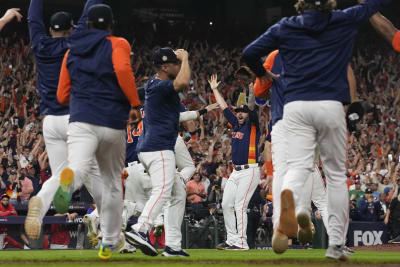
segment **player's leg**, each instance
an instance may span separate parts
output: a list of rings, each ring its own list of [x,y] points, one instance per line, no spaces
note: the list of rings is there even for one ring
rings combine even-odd
[[[141,215],[138,220],[138,223],[132,226],[132,231],[126,233],[126,235],[128,242],[139,243],[138,247],[147,255],[154,256],[158,253],[148,240],[148,233],[152,226],[155,218],[162,212],[162,209],[166,202],[170,200],[172,188],[174,183],[175,171],[175,155],[173,151],[165,150],[166,151],[148,152],[141,152],[139,155],[139,159],[148,171],[151,179],[152,187],[151,195],[145,206]]]
[[[280,200],[283,182],[285,176],[287,171],[286,154],[287,153],[285,135],[285,130],[282,119],[273,126],[271,134],[271,140],[272,144],[271,148],[272,152],[272,157],[274,173],[273,174],[272,193],[274,201],[273,216],[273,226],[274,232],[272,240],[272,247],[275,253],[282,253],[286,251],[288,247],[288,237],[282,233],[278,231],[278,224],[280,216]]]
[[[235,202],[234,206],[236,215],[237,235],[235,246],[242,250],[248,250],[247,237],[246,230],[247,232],[247,208],[250,200],[260,181],[260,172],[259,168],[251,168],[240,171],[240,176],[238,179],[238,185],[235,198]]]
[[[324,225],[327,231],[328,231],[328,202],[326,186],[325,185],[321,174],[319,169],[317,165],[316,164],[314,172],[312,172],[312,183],[313,181],[311,199],[318,210],[321,214]]]
[[[193,175],[195,171],[195,167],[193,161],[187,148],[182,138],[183,137],[178,136],[176,141],[175,148],[176,165],[180,173],[180,174],[185,181],[189,181],[190,179]]]
[[[305,190],[306,181],[309,177],[314,167],[314,151],[316,144],[316,130],[313,125],[313,113],[316,112],[313,108],[313,102],[296,101],[285,104],[283,122],[286,130],[287,152],[287,160],[288,170],[284,178],[281,196],[281,213],[279,221],[279,230],[288,236],[289,238],[293,238],[297,236],[297,225],[300,225],[300,233],[306,231],[308,237],[312,236],[311,231],[310,208],[310,190]],[[310,240],[300,240],[304,243]]]
[[[230,176],[225,186],[222,202],[222,206],[225,228],[226,228],[227,238],[225,244],[220,244],[222,245],[217,246],[217,249],[225,249],[228,247],[236,244],[238,234],[237,233],[235,213],[234,211],[235,199],[237,193],[238,187],[239,172],[233,171]],[[225,247],[223,246],[228,245]]]
[[[60,176],[60,185],[56,192],[53,202],[56,210],[60,213],[67,213],[73,190],[80,187],[87,178],[92,170],[93,162],[95,162],[95,151],[97,150],[98,142],[98,138],[92,128],[92,126],[86,123],[75,122],[68,124],[68,167],[62,170]]]
[[[63,116],[46,116],[43,121],[43,134],[50,165],[52,173],[52,177],[50,178],[43,184],[41,189],[38,194],[29,201],[29,205],[28,212],[25,223],[25,231],[29,238],[35,240],[39,237],[43,218],[47,212],[53,200],[55,192],[57,191],[59,184],[59,177],[57,174],[67,165],[67,132],[69,115]]]
[[[185,210],[186,198],[186,187],[181,179],[177,173],[175,178],[175,182],[173,187],[171,200],[165,208],[164,216],[165,237],[166,247],[162,255],[165,256],[184,256],[186,257],[190,255],[182,250],[181,243],[182,245],[182,238],[181,227],[184,215]]]
[[[348,225],[349,209],[349,198],[345,172],[346,151],[347,141],[347,133],[344,108],[340,102],[332,101],[321,101],[319,109],[315,114],[315,121],[318,132],[318,140],[324,172],[327,178],[328,204],[328,225],[329,247],[326,256],[332,258],[347,260],[348,258],[344,251],[345,237]]]
[[[125,154],[125,149],[126,143],[125,138],[125,134],[123,130],[118,130],[102,127],[94,126],[94,128],[101,140],[96,153],[96,158],[99,165],[101,176],[103,177],[102,196],[100,223],[103,236],[102,243],[99,254],[100,258],[105,259],[109,258],[114,250],[120,249],[122,245],[120,237],[122,222],[122,214],[123,202],[122,193],[121,174],[124,168]]]

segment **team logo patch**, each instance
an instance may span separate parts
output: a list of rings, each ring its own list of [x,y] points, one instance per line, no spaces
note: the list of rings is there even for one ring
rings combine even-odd
[[[168,57],[167,59],[167,56],[163,56],[162,59],[164,62],[167,61]]]

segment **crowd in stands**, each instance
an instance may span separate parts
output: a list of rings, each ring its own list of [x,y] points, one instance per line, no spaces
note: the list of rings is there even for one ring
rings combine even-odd
[[[351,219],[357,221],[383,221],[387,223],[399,219],[399,206],[398,187],[400,180],[400,55],[384,45],[377,47],[370,47],[356,50],[352,63],[357,78],[358,98],[366,101],[374,107],[373,111],[365,115],[355,131],[349,133],[349,144],[347,165],[351,212]],[[51,175],[41,129],[41,117],[39,113],[40,100],[36,88],[36,71],[33,57],[28,38],[15,35],[0,38],[0,166],[0,195],[7,194],[11,203],[21,202],[25,203],[40,190],[41,186]],[[195,122],[195,129],[180,129],[196,167],[196,172],[192,180],[187,185],[187,201],[192,210],[211,209],[219,209],[226,181],[232,171],[230,137],[230,129],[220,110],[214,110]],[[207,82],[207,78],[213,73],[217,73],[222,82],[220,90],[229,105],[235,106],[238,98],[246,97],[247,86],[236,80],[234,74],[241,64],[240,57],[242,47],[226,48],[219,44],[210,44],[206,41],[190,41],[181,39],[169,45],[175,48],[185,46],[189,52],[193,79],[190,90],[181,93],[181,99],[187,110],[198,110],[216,101]],[[132,63],[138,88],[142,86],[155,72],[151,62],[152,51],[156,48],[134,43],[132,49]],[[255,206],[261,221],[265,221],[272,210],[270,194],[260,187],[252,198],[262,196]],[[260,123],[262,130],[261,140],[265,139],[269,117],[269,106],[259,106]],[[398,221],[391,229],[393,238],[400,234]],[[259,143],[260,152],[265,144]],[[203,217],[200,211],[196,216]]]

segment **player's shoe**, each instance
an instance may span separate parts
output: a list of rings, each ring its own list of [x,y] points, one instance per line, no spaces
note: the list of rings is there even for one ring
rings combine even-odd
[[[39,219],[42,206],[42,202],[40,198],[36,196],[34,196],[29,200],[28,211],[25,222],[25,231],[28,237],[33,240],[37,240],[39,238],[41,230],[41,220]]]
[[[344,246],[329,246],[326,253],[326,258],[328,258],[343,261],[348,261],[349,258],[346,252],[345,251]]]
[[[305,244],[309,243],[312,239],[313,236],[312,225],[310,218],[307,212],[300,212],[297,216],[297,220],[299,227],[297,235],[297,238],[300,243]]]
[[[119,251],[119,253],[122,254],[132,253],[136,252],[136,248],[127,242],[126,241],[124,245]]]
[[[344,246],[345,253],[349,254],[347,255],[355,254],[355,251],[346,246]]]
[[[125,236],[127,241],[128,242],[141,250],[145,255],[152,256],[157,256],[158,252],[153,246],[149,240],[148,235],[142,232],[138,232],[133,229],[129,232],[125,232]]]
[[[244,248],[234,245],[232,245],[224,249],[226,250],[230,250],[241,251],[245,251],[249,250],[248,248]]]
[[[98,238],[98,231],[97,233],[98,226],[98,222],[97,224],[98,219],[93,216],[90,215],[92,214],[86,214],[83,219],[83,221],[88,230],[87,236],[89,241],[93,247],[96,247],[98,244],[99,239]]]
[[[164,252],[163,251],[162,256],[169,257],[188,257],[190,256],[187,252],[182,249],[178,251],[174,250],[167,246],[166,245]]]
[[[119,241],[117,244],[113,245],[108,244],[103,242],[101,243],[100,248],[98,255],[100,259],[105,260],[109,260],[111,257],[113,253],[119,252],[122,247],[124,246],[125,242],[125,238],[123,234],[121,232],[120,236]]]
[[[281,233],[277,228],[274,232],[272,239],[272,248],[275,253],[280,254],[284,253],[288,248],[288,238],[285,234]]]
[[[389,241],[389,243],[398,244],[400,243],[400,235],[397,236],[397,237]]]
[[[291,190],[286,189],[281,192],[281,207],[279,223],[278,230],[289,238],[295,238],[297,237],[298,227],[298,223],[295,214],[295,207],[293,193]]]
[[[225,242],[223,242],[219,244],[216,246],[217,251],[218,250],[224,250],[229,247],[231,246]]]
[[[55,208],[57,212],[62,214],[68,212],[69,206],[71,200],[72,194],[72,183],[74,179],[74,172],[69,168],[64,168],[61,173],[60,178],[60,185],[54,197],[53,202]]]
[[[153,233],[154,237],[159,237],[161,236],[163,231],[164,231],[164,225],[160,225],[156,226],[154,231]]]

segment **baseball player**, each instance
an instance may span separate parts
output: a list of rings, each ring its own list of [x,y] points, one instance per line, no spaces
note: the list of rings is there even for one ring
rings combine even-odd
[[[347,135],[344,109],[343,105],[350,102],[349,86],[347,79],[347,69],[351,54],[354,37],[360,24],[391,0],[370,0],[342,11],[336,10],[336,0],[298,0],[296,8],[301,15],[280,20],[244,50],[243,59],[263,82],[277,77],[264,69],[260,58],[278,47],[283,66],[282,78],[285,82],[284,93],[285,97],[283,119],[286,137],[288,170],[283,181],[281,196],[281,209],[278,227],[279,231],[289,237],[296,237],[298,225],[301,232],[310,233],[310,215],[307,209],[310,202],[304,200],[308,197],[304,187],[314,167],[314,149],[318,145],[323,166],[327,177],[329,237],[329,246],[325,257],[342,260],[349,260],[344,247],[348,221],[348,197],[345,172],[346,148]],[[311,237],[307,234],[306,239]]]
[[[256,97],[265,97],[270,90],[271,92],[271,118],[270,123],[272,126],[271,136],[272,142],[272,156],[274,175],[273,189],[272,191],[274,202],[274,214],[273,219],[274,231],[274,235],[272,239],[272,247],[276,253],[282,253],[286,250],[288,245],[286,236],[278,231],[278,224],[280,212],[280,196],[283,179],[287,171],[286,156],[285,131],[282,121],[284,97],[283,92],[285,85],[283,79],[276,79],[273,83],[261,84],[260,79],[257,78],[254,87],[254,93]],[[315,205],[321,213],[325,228],[328,229],[328,214],[326,189],[324,184],[318,167],[319,161],[319,151],[316,149],[314,158],[315,166],[310,179],[308,179],[304,191],[308,190],[311,193],[304,193],[310,196]],[[264,63],[264,68],[268,71],[275,73],[282,73],[282,59],[277,49],[269,54]],[[356,87],[354,74],[349,64],[348,71],[348,77],[350,88],[352,102],[356,99]],[[304,242],[304,238],[312,234],[309,232],[299,232],[297,237],[300,242]]]
[[[218,245],[216,249],[227,250],[248,250],[247,237],[247,209],[250,199],[258,185],[260,180],[260,171],[258,161],[259,156],[258,147],[260,136],[260,131],[258,117],[256,110],[254,110],[254,97],[252,85],[250,91],[248,103],[249,106],[242,105],[235,108],[236,116],[232,113],[217,88],[220,82],[217,82],[217,75],[212,75],[209,81],[210,86],[223,113],[227,120],[232,126],[233,130],[232,135],[232,161],[234,165],[234,170],[230,176],[225,186],[222,203],[222,206],[227,237],[226,241]]]
[[[57,12],[51,18],[50,36],[47,35],[43,19],[43,0],[31,0],[28,14],[28,22],[31,42],[36,60],[38,75],[38,89],[40,96],[40,113],[45,116],[43,120],[43,134],[50,165],[53,176],[44,183],[39,193],[30,199],[29,203],[28,212],[25,222],[25,230],[29,238],[35,240],[39,237],[43,218],[48,210],[59,185],[59,181],[56,174],[66,167],[67,157],[67,131],[69,115],[69,106],[58,103],[56,95],[62,61],[64,55],[68,48],[69,37],[73,30],[73,24],[71,15],[65,12]],[[88,0],[86,4],[82,15],[74,32],[79,32],[86,28],[86,23],[88,10],[91,6],[100,2],[100,0]],[[99,173],[97,168],[93,167],[92,175],[94,180],[99,180]]]
[[[392,23],[379,12],[370,17],[370,21],[371,25],[375,28],[375,30],[383,36],[392,46],[394,50],[400,53],[400,30],[395,27]],[[366,0],[358,0],[359,3],[362,3]]]
[[[180,108],[181,108],[178,93],[189,86],[191,72],[190,70],[187,51],[180,49],[174,51],[170,48],[161,48],[155,52],[153,59],[153,63],[157,66],[158,70],[157,74],[151,79],[147,83],[145,87],[144,128],[137,147],[138,157],[141,162],[150,176],[152,187],[150,199],[146,203],[137,224],[133,225],[131,231],[126,233],[127,240],[135,244],[147,255],[155,256],[159,253],[151,244],[148,238],[148,233],[156,217],[161,213],[164,206],[171,198],[171,194],[174,190],[178,190],[178,187],[174,187],[175,181],[175,170],[176,162],[174,148],[177,140]],[[168,219],[166,219],[166,226],[168,226]]]
[[[89,172],[91,162],[97,160],[104,184],[94,184],[93,189],[96,193],[92,196],[99,210],[100,221],[103,237],[98,256],[102,259],[109,259],[114,251],[119,250],[123,244],[123,235],[121,235],[122,215],[122,193],[121,174],[124,167],[126,143],[125,138],[125,129],[130,107],[136,107],[140,105],[130,60],[131,47],[125,39],[117,37],[111,35],[113,24],[113,16],[110,6],[102,4],[98,4],[91,7],[88,12],[88,29],[72,35],[70,39],[72,47],[66,53],[62,64],[57,95],[58,100],[62,104],[68,103],[70,99],[70,118],[68,128],[68,167],[61,171],[59,190],[64,192],[66,205],[70,200],[69,195],[72,189],[72,182],[82,182]],[[102,193],[102,198],[97,198],[97,192]]]

